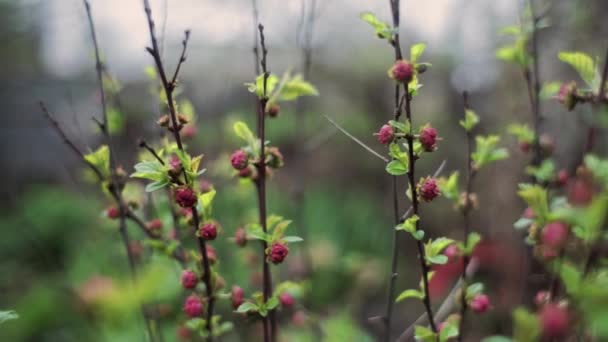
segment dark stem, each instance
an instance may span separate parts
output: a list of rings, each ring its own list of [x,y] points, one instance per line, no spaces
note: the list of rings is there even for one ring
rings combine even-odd
[[[598,91],[594,100],[597,105],[601,105],[604,101],[606,99],[605,95],[605,91],[606,83],[608,75],[608,49],[606,55],[604,62],[604,66],[603,70]],[[586,140],[584,149],[584,153],[581,157],[581,164],[584,159],[584,154],[592,152],[596,138],[596,128],[592,121],[587,130]]]
[[[155,158],[161,165],[165,165],[165,163],[164,161],[158,154],[144,139],[140,139],[139,142],[139,147],[144,148],[151,154],[152,154]]]
[[[268,99],[267,94],[267,81],[269,74],[267,67],[267,50],[265,43],[264,28],[262,24],[258,25],[260,41],[260,46],[262,50],[262,57],[260,61],[260,65],[263,75],[263,95],[259,100],[257,108],[257,134],[260,140],[260,151],[259,160],[256,164],[257,174],[256,186],[258,198],[259,222],[264,232],[267,232],[266,184],[266,176],[265,135],[265,110]],[[268,247],[267,241],[262,241],[263,255],[263,295],[265,304],[269,300],[272,295],[272,280],[269,262],[266,256],[266,250]],[[275,310],[270,310],[268,317],[262,317],[264,328],[264,342],[271,342],[275,340],[276,334],[276,323]]]
[[[399,233],[394,226],[390,228],[393,230],[392,239],[392,248],[391,269],[389,277],[389,282],[385,315],[384,314],[385,329],[384,342],[390,341],[392,319],[396,280],[398,276],[397,272],[399,252],[398,248],[399,244],[398,238]],[[393,26],[396,31],[393,38],[393,43],[395,60],[402,60],[402,54],[400,46],[399,33],[398,31],[400,18],[399,10],[400,4],[400,0],[391,0],[390,3],[393,20]],[[398,180],[397,176],[392,176],[393,205],[395,225],[399,223],[400,208],[399,203]],[[401,87],[397,84],[395,88],[393,120],[397,121],[400,119],[402,111],[402,104],[400,92]],[[406,92],[403,96],[407,97]]]
[[[176,83],[182,64],[186,58],[187,45],[190,34],[189,30],[185,30],[185,37],[182,43],[183,49],[175,71],[170,83],[168,80],[161,58],[155,33],[155,26],[148,0],[143,0],[145,13],[147,18],[152,48],[148,47],[147,50],[152,56],[155,62],[156,68],[161,80],[162,85],[166,95],[169,109],[172,126],[172,132],[179,149],[185,151],[181,141],[180,131],[177,119],[177,113],[173,97],[173,92],[176,87]],[[203,280],[205,284],[208,303],[206,316],[207,322],[206,327],[208,334],[207,340],[213,341],[213,332],[212,321],[215,300],[213,290],[211,275],[211,268],[207,254],[206,243],[201,237],[197,237],[199,249],[202,256]],[[193,206],[192,211],[194,230],[195,233],[199,226],[199,218],[197,209]],[[187,184],[188,182],[187,176],[184,169],[184,177]]]
[[[410,123],[410,131],[406,138],[407,139],[409,159],[409,167],[408,176],[412,199],[413,215],[419,216],[419,204],[416,185],[415,174],[415,168],[416,156],[414,152],[414,138],[412,124],[411,97],[408,87],[404,90],[407,92],[405,103],[405,110],[407,119]],[[417,247],[422,276],[424,291],[424,295],[423,302],[429,319],[429,323],[433,332],[437,333],[437,328],[433,314],[430,300],[429,283],[429,267],[426,262],[424,246],[422,241],[416,240]],[[415,224],[416,232],[419,228],[420,219]]]
[[[536,16],[533,0],[529,0],[530,11],[532,19],[532,35],[531,48],[533,83],[531,82],[528,69],[525,73],[529,76],[526,78],[529,91],[533,91],[533,97],[531,97],[531,101],[533,118],[533,122],[535,137],[533,149],[533,156],[532,165],[537,166],[540,164],[542,156],[541,155],[540,137],[541,113],[540,90],[540,82],[538,54],[538,36],[537,23],[541,18]]]
[[[464,246],[465,250],[468,248],[468,237],[470,233],[470,212],[472,208],[470,201],[470,196],[472,192],[472,188],[473,180],[476,174],[475,170],[472,166],[473,161],[471,156],[472,152],[472,144],[473,138],[470,131],[466,129],[467,151],[466,182],[466,189],[464,194],[465,198],[462,212],[464,228],[463,235]],[[467,271],[470,261],[470,257],[468,253],[463,253],[463,267],[461,276],[462,284],[461,288],[460,309],[459,333],[458,338],[459,342],[463,341],[464,337],[465,318],[467,310],[466,289],[468,284]],[[468,102],[468,95],[466,91],[463,94],[464,108],[465,112],[470,108]]]
[[[260,67],[259,46],[258,29],[259,19],[259,15],[257,5],[257,0],[252,0],[252,12],[254,28],[253,32],[254,34],[254,44],[253,49],[254,59],[255,77],[259,76],[260,72]]]

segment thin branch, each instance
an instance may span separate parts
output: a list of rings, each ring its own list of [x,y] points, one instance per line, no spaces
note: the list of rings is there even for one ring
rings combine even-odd
[[[88,0],[83,0],[85,7],[89,24],[90,31],[95,53],[96,65],[97,78],[100,90],[100,94],[102,107],[102,122],[100,126],[105,133],[109,130],[108,124],[106,99],[105,92],[103,86],[103,71],[104,67],[101,61],[97,38],[90,5]]]
[[[462,279],[458,279],[458,280],[440,306],[434,318],[435,322],[444,321],[451,312],[452,312],[458,301],[456,297],[462,286]],[[423,324],[428,321],[428,316],[427,312],[424,312],[401,334],[397,340],[399,342],[404,342],[411,341],[415,331],[415,327]],[[471,277],[477,270],[478,264],[474,259],[469,265],[466,270],[467,277]]]
[[[186,60],[186,55],[188,43],[190,36],[190,30],[186,30],[184,33],[184,38],[182,42],[182,51],[176,68],[171,82],[172,87],[176,87],[177,83],[177,78],[179,74],[180,69],[182,65]]]
[[[170,116],[172,127],[172,132],[179,149],[183,150],[179,127],[177,119],[177,113],[173,97],[173,92],[175,88],[175,83],[169,83],[165,69],[161,59],[158,44],[155,33],[155,26],[150,6],[148,0],[143,0],[144,8],[146,14],[152,47],[147,47],[146,50],[150,53],[154,60],[156,68],[158,73],[167,98],[167,104],[169,108]],[[175,73],[173,77],[177,77],[178,73]]]
[[[322,114],[329,122],[344,134],[352,140],[358,144],[373,155],[382,160],[383,162],[388,163],[389,161],[388,159],[377,152],[357,138],[343,128],[333,120],[329,117],[326,115]]]
[[[253,24],[254,28],[253,32],[254,40],[253,52],[254,56],[255,76],[257,77],[260,73],[260,60],[258,47],[259,47],[258,33],[259,15],[257,5],[257,0],[252,0],[252,8]]]
[[[540,87],[539,63],[538,42],[538,31],[537,27],[538,23],[541,18],[536,16],[533,0],[528,0],[532,24],[531,58],[532,60],[532,71],[527,66],[524,71],[531,103],[533,119],[533,125],[535,136],[533,147],[533,154],[532,165],[537,166],[540,164],[542,156],[541,157],[540,134],[542,117],[541,116]]]
[[[155,158],[161,165],[165,165],[165,163],[164,161],[153,148],[149,145],[147,143],[144,139],[140,139],[138,145],[139,147],[144,148],[151,154],[155,157]]]
[[[52,126],[60,136],[65,144],[95,173],[99,180],[103,180],[103,175],[101,171],[94,165],[88,161],[86,159],[84,155],[68,137],[59,124],[47,108],[44,102],[40,101],[39,104],[44,115],[51,124]]]
[[[470,196],[472,192],[473,179],[475,178],[476,172],[472,166],[473,162],[472,157],[472,147],[473,137],[470,130],[465,130],[467,143],[467,163],[466,168],[467,172],[466,177],[465,193],[464,194],[465,198],[462,210],[463,222],[464,229],[463,233],[464,249],[468,249],[468,238],[470,231],[470,212],[472,208],[470,200]],[[460,299],[460,316],[458,342],[463,341],[464,337],[464,326],[467,309],[466,292],[466,288],[468,284],[467,271],[470,260],[470,256],[465,252],[462,259],[463,261],[463,269],[461,277],[462,289]],[[470,108],[468,102],[468,96],[467,91],[463,92],[464,114]]]
[[[179,149],[184,152],[177,119],[177,113],[173,97],[173,92],[176,87],[176,82],[181,68],[181,64],[185,61],[185,57],[190,31],[185,31],[185,38],[182,42],[183,50],[170,84],[169,82],[161,58],[155,33],[155,25],[153,20],[150,6],[148,0],[143,0],[144,8],[146,14],[152,47],[146,49],[151,55],[155,62],[157,71],[160,77],[166,96],[168,104],[172,126],[172,132]],[[211,268],[209,259],[207,254],[206,241],[201,237],[197,237],[199,250],[202,256],[203,280],[205,284],[208,305],[207,303],[206,327],[208,334],[207,340],[213,341],[213,327],[212,322],[215,298],[213,291],[213,286],[211,276]],[[199,218],[197,209],[193,206],[192,211],[194,231],[198,230],[199,222]],[[187,183],[188,179],[184,170],[184,176]]]
[[[264,145],[265,137],[265,110],[268,99],[267,94],[267,81],[269,74],[267,67],[267,49],[265,43],[264,26],[259,23],[258,28],[260,40],[260,46],[262,50],[262,56],[260,61],[260,65],[263,75],[263,96],[259,99],[257,107],[257,134],[261,142],[259,160],[256,166],[259,175],[255,183],[258,197],[259,222],[265,234],[267,230],[266,187],[266,158]],[[263,294],[264,302],[268,301],[272,295],[272,280],[269,262],[266,257],[266,250],[269,244],[264,240],[262,241],[263,263]],[[264,328],[264,342],[275,342],[276,334],[276,323],[275,310],[270,310],[268,317],[262,317]]]

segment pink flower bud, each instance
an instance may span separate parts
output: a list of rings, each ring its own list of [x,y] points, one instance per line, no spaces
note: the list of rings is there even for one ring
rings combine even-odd
[[[218,232],[217,224],[213,222],[209,222],[202,225],[199,230],[199,235],[202,239],[207,240],[215,240],[217,236]]]
[[[245,229],[243,228],[238,228],[235,232],[235,238],[234,236],[235,242],[238,246],[243,247],[247,244],[247,234]]]
[[[154,219],[146,223],[146,226],[148,230],[154,231],[158,231],[162,229],[163,225],[163,224],[162,220],[158,219]]]
[[[443,252],[444,255],[448,257],[448,262],[452,262],[457,260],[462,254],[459,248],[456,244],[451,244],[445,248]]]
[[[174,194],[175,200],[181,207],[186,208],[190,208],[195,206],[197,202],[197,197],[195,192],[191,188],[187,187],[179,187],[175,189]]]
[[[551,303],[550,303],[543,306],[539,314],[543,335],[549,339],[559,339],[564,337],[568,333],[570,322],[569,314],[567,308]]]
[[[269,249],[268,256],[271,262],[275,264],[279,264],[283,262],[283,261],[287,256],[289,251],[286,245],[282,243],[277,242],[272,245]]]
[[[206,248],[206,254],[209,260],[210,264],[215,264],[217,261],[217,254],[215,248],[209,245],[207,245]]]
[[[477,294],[469,303],[470,308],[476,313],[483,313],[487,311],[490,307],[490,300],[488,296],[484,294]]]
[[[549,301],[551,296],[550,297],[550,293],[547,291],[539,291],[536,295],[534,299],[535,304],[540,307],[541,307]]]
[[[593,190],[593,186],[589,180],[582,178],[577,178],[569,185],[568,192],[568,200],[570,204],[577,206],[585,206],[589,204],[593,198],[594,193]]]
[[[566,185],[569,179],[569,175],[567,170],[563,169],[562,169],[558,171],[556,179],[556,183],[560,186],[562,186]]]
[[[120,211],[118,208],[114,207],[110,207],[106,209],[106,216],[111,219],[116,219],[120,217]]]
[[[436,178],[428,177],[421,180],[418,185],[418,192],[421,199],[426,202],[430,202],[438,196],[440,195],[440,190],[437,183]]]
[[[238,286],[233,286],[232,289],[231,293],[231,297],[232,305],[235,310],[244,302],[244,292],[242,288]]]
[[[237,170],[242,170],[246,168],[247,168],[249,162],[247,153],[244,150],[240,149],[234,152],[233,152],[230,158],[232,167]]]
[[[413,64],[406,60],[399,60],[395,62],[395,63],[389,71],[389,76],[395,80],[401,83],[407,84],[412,81],[415,72]]]
[[[202,314],[203,310],[203,304],[199,297],[195,295],[188,296],[184,304],[183,310],[190,318],[194,318],[199,316]]]
[[[431,152],[437,149],[436,144],[438,139],[437,134],[437,130],[432,127],[427,125],[420,130],[419,136],[419,140],[421,144],[425,151]]]
[[[196,274],[193,271],[189,270],[183,270],[181,276],[181,282],[182,286],[186,289],[191,289],[195,288],[198,282],[198,278]]]
[[[295,298],[290,294],[286,292],[280,293],[279,300],[281,304],[284,308],[291,308],[295,303]]]
[[[544,245],[549,247],[553,249],[559,249],[563,247],[567,241],[568,236],[569,232],[569,227],[565,224],[561,222],[551,222],[546,225],[543,229],[541,235],[541,240]]]
[[[529,219],[533,219],[535,218],[535,214],[532,208],[528,207],[524,210],[523,217]]]
[[[394,131],[393,127],[387,124],[384,124],[380,129],[378,133],[376,133],[378,141],[382,144],[390,144],[394,139]]]

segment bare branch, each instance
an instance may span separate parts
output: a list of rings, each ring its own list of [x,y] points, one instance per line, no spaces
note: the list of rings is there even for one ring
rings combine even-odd
[[[328,121],[344,134],[352,140],[358,144],[373,155],[380,159],[386,163],[390,162],[389,161],[388,159],[377,152],[357,138],[351,134],[329,117],[327,115],[323,115]]]

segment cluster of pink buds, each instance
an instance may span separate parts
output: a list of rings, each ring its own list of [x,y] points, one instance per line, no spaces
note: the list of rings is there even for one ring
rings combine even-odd
[[[436,178],[431,177],[427,177],[420,180],[418,184],[418,194],[421,200],[426,202],[430,202],[434,199],[441,194]]]
[[[213,240],[215,240],[218,234],[218,225],[214,222],[207,222],[202,225],[199,229],[198,233],[201,238],[208,241]]]
[[[283,243],[278,242],[273,244],[268,248],[267,253],[268,258],[271,262],[275,264],[279,264],[282,263],[287,256],[289,252],[289,250],[287,246]]]
[[[491,303],[489,298],[487,295],[483,294],[477,294],[470,300],[468,304],[472,311],[476,313],[485,313],[491,307]]]
[[[415,66],[410,62],[406,60],[399,60],[395,62],[395,63],[388,72],[389,76],[396,81],[401,83],[408,84],[413,80],[415,72]]]

